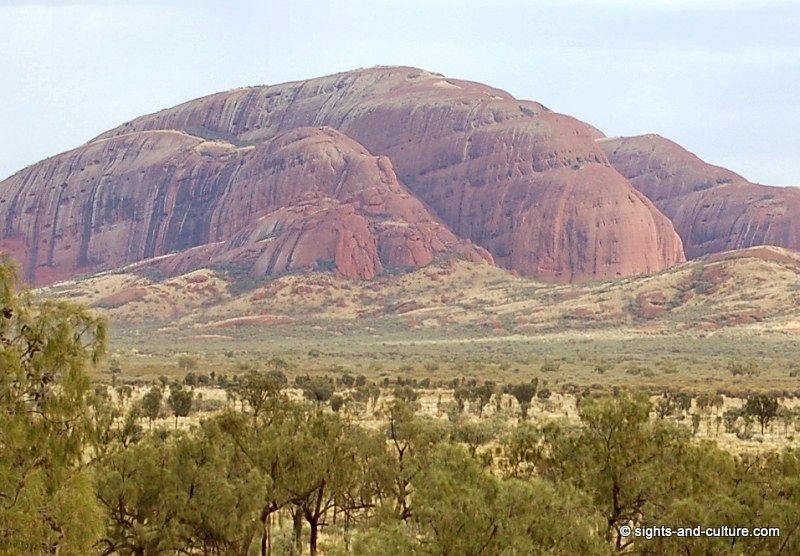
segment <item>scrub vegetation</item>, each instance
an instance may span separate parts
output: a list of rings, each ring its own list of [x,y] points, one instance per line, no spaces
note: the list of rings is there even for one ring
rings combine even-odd
[[[764,388],[738,396],[709,387],[699,392],[647,383],[620,385],[609,379],[620,372],[639,381],[648,367],[673,378],[677,363],[593,361],[591,371],[603,388],[562,379],[574,362],[549,351],[534,362],[488,362],[466,349],[466,359],[401,359],[396,369],[377,356],[363,372],[347,367],[325,348],[288,356],[219,355],[226,365],[215,366],[213,356],[165,353],[152,368],[163,372],[130,377],[131,354],[119,353],[101,363],[106,347],[106,323],[80,306],[60,301],[35,301],[27,292],[15,292],[12,266],[0,266],[0,358],[0,554],[248,555],[265,554],[383,555],[644,554],[800,554],[800,453],[795,449],[798,423],[793,396]],[[779,536],[623,536],[621,527],[779,527]],[[764,364],[736,359],[723,368],[729,380],[764,379]]]

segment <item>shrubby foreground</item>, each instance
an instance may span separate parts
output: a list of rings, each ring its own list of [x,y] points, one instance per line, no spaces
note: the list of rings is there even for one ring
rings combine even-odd
[[[189,430],[142,427],[140,405],[125,413],[89,385],[85,368],[104,354],[105,323],[76,306],[62,302],[35,303],[27,294],[14,292],[14,271],[7,265],[0,267],[0,370],[0,554],[236,555],[309,553],[370,555],[659,554],[800,554],[800,459],[796,450],[736,455],[694,438],[688,428],[658,417],[648,398],[625,392],[603,399],[582,398],[579,404],[580,423],[523,421],[505,432],[487,434],[480,426],[420,417],[414,410],[413,396],[396,395],[374,428],[357,425],[330,408],[327,392],[302,401],[289,399],[276,375],[252,373],[240,383],[241,410],[226,409]],[[622,525],[646,527],[780,527],[781,537],[625,538],[617,533]]]

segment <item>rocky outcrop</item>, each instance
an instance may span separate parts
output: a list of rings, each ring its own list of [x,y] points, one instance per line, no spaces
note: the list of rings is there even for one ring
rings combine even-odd
[[[438,255],[452,253],[475,260],[492,260],[486,251],[458,238],[399,183],[388,158],[372,156],[363,146],[332,129],[298,128],[251,146],[237,146],[221,139],[205,139],[175,130],[143,131],[101,139],[28,168],[0,184],[1,248],[17,255],[28,280],[39,285],[85,272],[112,268],[160,256],[154,263],[173,274],[209,265],[231,266],[258,276],[314,269],[330,270],[351,278],[370,278],[386,270],[414,268],[428,264]]]
[[[704,162],[675,143],[656,135],[598,140],[614,167],[671,219],[682,239],[687,257],[694,258],[708,254],[760,245],[775,245],[798,250],[800,246],[800,189],[793,187],[773,187],[755,184],[730,171]]]
[[[670,221],[611,166],[602,148],[595,141],[603,134],[585,123],[550,111],[536,102],[518,101],[506,92],[476,83],[450,79],[415,68],[374,68],[272,87],[254,87],[212,95],[128,123],[99,137],[96,141],[159,130],[176,130],[209,139],[224,140],[239,148],[257,144],[301,126],[331,126],[364,145],[371,153],[391,158],[401,182],[430,207],[456,234],[488,249],[499,264],[527,275],[560,282],[652,272],[685,260],[681,242]],[[396,230],[392,231],[401,244],[413,237]]]

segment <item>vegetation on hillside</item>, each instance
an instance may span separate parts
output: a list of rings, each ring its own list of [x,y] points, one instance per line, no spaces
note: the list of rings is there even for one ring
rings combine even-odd
[[[243,555],[268,554],[444,555],[581,554],[800,554],[800,453],[795,449],[734,454],[696,437],[684,417],[716,413],[718,420],[749,434],[755,421],[764,432],[786,410],[772,395],[753,396],[734,413],[721,415],[715,397],[687,399],[669,393],[654,404],[649,397],[620,390],[599,399],[590,391],[576,392],[578,419],[535,419],[534,414],[550,403],[551,390],[541,381],[501,386],[490,381],[453,381],[451,406],[443,402],[445,418],[424,417],[414,383],[395,384],[391,395],[364,377],[342,373],[338,381],[302,374],[294,380],[303,396],[290,393],[282,360],[270,360],[268,372],[249,370],[238,377],[226,406],[190,428],[178,426],[195,405],[203,402],[188,385],[158,379],[139,402],[132,403],[130,387],[120,383],[114,396],[89,382],[86,368],[102,356],[105,344],[105,323],[68,302],[38,302],[14,290],[14,270],[4,265],[0,269],[0,447],[0,554]],[[644,528],[673,527],[779,527],[780,536],[623,536],[625,526]],[[515,403],[520,419],[495,419]],[[372,427],[355,422],[355,414],[373,414]],[[183,382],[209,381],[208,376],[191,372]],[[174,420],[160,421],[166,411]]]

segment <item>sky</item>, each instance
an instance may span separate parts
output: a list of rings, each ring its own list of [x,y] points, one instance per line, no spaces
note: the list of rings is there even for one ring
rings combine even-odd
[[[75,147],[127,120],[215,92],[248,85],[274,84],[378,65],[410,65],[462,79],[482,82],[590,123],[611,137],[655,133],[676,141],[708,162],[726,167],[755,182],[773,185],[800,185],[800,31],[800,2],[772,0],[295,0],[230,1],[182,0],[0,0],[0,123],[0,179],[42,159]]]

